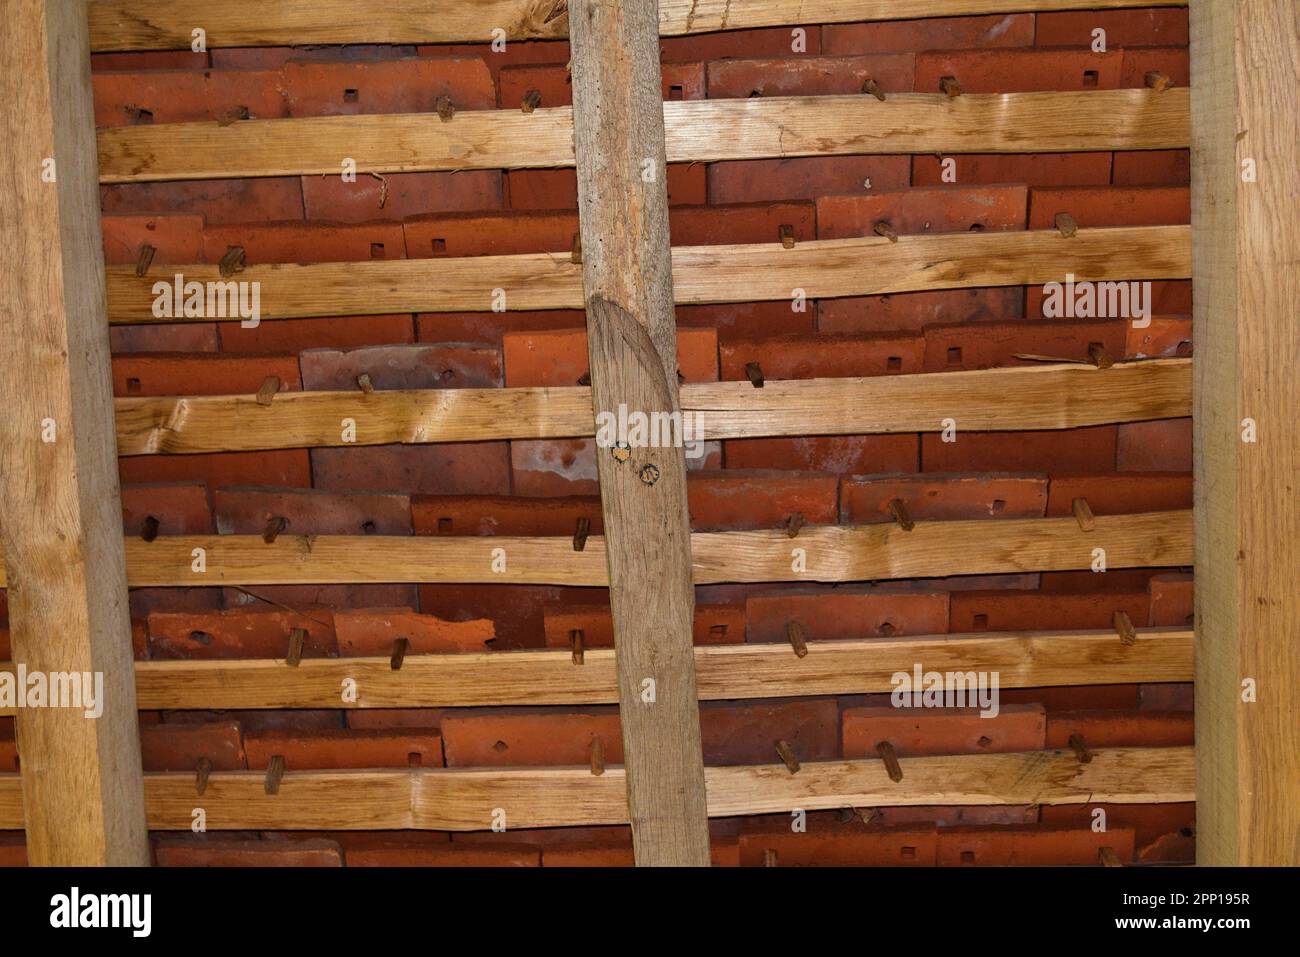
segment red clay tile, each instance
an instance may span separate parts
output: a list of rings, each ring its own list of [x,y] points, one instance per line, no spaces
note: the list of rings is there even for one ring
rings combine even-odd
[[[914,434],[883,434],[879,435],[751,439],[728,440],[724,444],[724,456],[727,469],[763,468],[794,471],[824,471],[839,474],[869,474],[916,471],[918,467],[918,440]]]
[[[280,391],[297,391],[302,388],[296,356],[239,356],[207,355],[185,356],[128,355],[114,357],[112,361],[114,396],[245,395],[256,393],[267,378],[275,375],[280,381]]]
[[[860,193],[865,190],[896,189],[907,186],[911,178],[909,158],[904,156],[815,156],[783,159],[762,159],[716,162],[708,165],[708,196],[713,203],[734,203],[807,199],[833,193]]]
[[[284,517],[288,523],[284,532],[291,535],[410,535],[412,530],[409,497],[401,494],[357,493],[337,493],[312,489],[296,490],[254,487],[217,489],[213,494],[217,533],[225,535],[261,535],[273,517]]]
[[[1146,593],[1098,592],[1087,594],[1060,594],[1039,592],[991,591],[973,591],[952,594],[950,628],[953,633],[1067,629],[1107,629],[1111,627],[1114,612],[1121,609],[1135,622],[1146,621],[1148,616],[1148,599]],[[1098,574],[1098,588],[1107,587],[1103,576]]]
[[[573,386],[588,372],[587,338],[585,330],[576,329],[564,331],[508,334],[503,337],[505,384],[509,387],[542,386]],[[680,329],[677,334],[677,367],[687,382],[717,381],[718,351],[716,333],[710,329]]]
[[[1189,626],[1193,623],[1194,609],[1193,597],[1194,593],[1193,578],[1190,573],[1164,573],[1153,576],[1149,583],[1149,590],[1151,606],[1149,624],[1153,626]]]
[[[319,448],[311,450],[312,471],[317,488],[332,490],[370,489],[378,491],[435,494],[505,494],[510,488],[507,442],[478,442],[403,446],[395,445],[349,448]]]
[[[360,845],[346,851],[347,867],[541,867],[541,850],[527,845],[514,845],[491,847],[458,844],[405,844],[380,840],[369,846]]]
[[[1072,515],[1072,502],[1079,497],[1086,498],[1094,514],[1128,514],[1156,511],[1190,509],[1192,505],[1192,476],[1188,473],[1117,473],[1098,476],[1053,476],[1049,483],[1047,516]]]
[[[203,233],[204,262],[218,262],[230,246],[243,246],[248,264],[345,262],[405,258],[402,224],[386,222],[354,224],[342,223],[286,222],[209,226]]]
[[[415,338],[414,320],[410,313],[367,316],[349,316],[297,319],[264,320],[253,328],[244,328],[238,323],[218,323],[221,351],[231,353],[281,352],[315,348],[345,349],[371,345],[411,343]]]
[[[492,347],[453,345],[414,344],[391,346],[371,346],[345,351],[319,349],[305,350],[299,357],[305,390],[358,390],[357,378],[362,374],[368,375],[373,389],[431,389],[492,388],[502,385],[502,366],[500,351]]]
[[[155,863],[162,867],[192,866],[215,867],[342,867],[342,856],[337,844],[331,841],[303,841],[291,843],[279,841],[213,839],[197,840],[178,838],[164,838],[156,843],[154,851]]]
[[[845,587],[813,591],[784,589],[767,593],[751,593],[746,602],[746,641],[751,642],[788,642],[787,627],[792,620],[801,625],[807,640],[859,639],[897,635],[919,635],[942,634],[948,630],[949,596],[946,592],[908,593],[900,589],[846,584]]]
[[[438,97],[449,96],[459,110],[488,110],[496,107],[495,89],[487,66],[479,59],[437,59],[414,57],[371,61],[333,62],[292,61],[283,65],[283,75],[289,114],[295,117],[364,114],[427,113],[436,111]]]
[[[959,420],[955,442],[944,442],[940,433],[927,433],[921,436],[921,470],[927,472],[1056,472],[1103,472],[1115,468],[1117,427],[1113,425],[1092,426],[1060,431],[1000,432],[962,432]]]
[[[797,56],[774,59],[725,59],[707,63],[709,98],[745,98],[756,95],[766,96],[859,95],[867,78],[875,80],[884,93],[903,93],[912,91],[914,56],[908,52],[865,56]]]
[[[887,740],[901,757],[1031,751],[1044,748],[1045,714],[1041,706],[1019,704],[1002,706],[995,716],[985,718],[978,708],[904,708],[884,707],[850,708],[843,711],[843,753],[846,758],[877,758],[877,744]]]
[[[1023,186],[915,188],[901,190],[877,191],[860,195],[820,197],[817,201],[818,238],[839,239],[874,235],[875,224],[885,219],[899,235],[992,230],[1020,230],[1024,228],[1029,191]]]
[[[914,373],[922,371],[926,341],[919,335],[838,335],[820,333],[813,335],[794,335],[732,340],[718,347],[722,380],[742,381],[747,378],[747,366],[758,361],[765,377],[775,380],[829,377],[855,377]]]
[[[330,657],[338,654],[331,610],[322,608],[300,610],[296,613],[274,609],[267,610],[235,609],[213,613],[158,612],[149,615],[148,624],[152,657],[156,659],[187,659],[284,658],[288,651],[290,631],[296,627],[308,630],[303,650],[303,657]]]
[[[382,179],[363,173],[358,174],[354,182],[344,182],[341,175],[301,177],[303,208],[308,219],[355,223],[364,223],[376,220],[402,220],[409,216],[432,212],[469,211],[500,208],[502,204],[502,174],[495,170],[468,170],[457,172],[418,172],[385,174]]]
[[[96,128],[218,120],[233,110],[245,110],[249,119],[275,119],[289,116],[281,76],[276,71],[171,70],[154,72],[97,72],[92,77]]]
[[[1048,715],[1045,747],[1049,749],[1068,749],[1070,736],[1077,734],[1082,736],[1090,748],[1174,747],[1191,745],[1195,742],[1193,720],[1191,712],[1161,712],[1147,710],[1143,711],[1057,711]]]
[[[947,828],[939,830],[937,862],[940,866],[1022,866],[1099,865],[1101,847],[1113,848],[1121,861],[1132,861],[1134,854],[1134,831],[1126,828],[1110,828],[1106,833],[1095,833],[1089,828],[1039,825],[1027,827]]]
[[[842,24],[829,24],[823,27],[823,52],[829,54],[879,53],[883,52],[1031,46],[1034,42],[1034,14],[971,16]]]
[[[944,184],[945,160],[955,160],[955,166],[949,164],[950,173],[949,180],[964,186],[980,184],[1022,183],[1037,187],[1104,185],[1111,181],[1111,153],[1103,152],[1077,153],[1001,154],[964,154],[940,158],[932,154],[917,155],[913,158],[912,181],[914,186],[938,186]]]
[[[545,644],[549,647],[571,647],[573,630],[582,630],[584,648],[612,648],[614,643],[612,614],[607,603],[603,605],[546,607],[544,613]],[[693,640],[696,645],[742,643],[745,639],[745,615],[743,606],[739,605],[696,603],[693,624]]]
[[[310,732],[280,731],[247,731],[244,739],[249,769],[265,769],[273,755],[283,755],[287,770],[373,768],[442,767],[442,741],[436,731],[336,729]]]
[[[453,622],[443,620],[435,616],[417,613],[408,608],[375,608],[371,609],[337,609],[333,616],[340,654],[347,656],[380,656],[390,654],[398,637],[409,640],[409,653],[414,654],[457,652],[482,652],[495,637],[492,622],[488,620]]]
[[[102,214],[149,213],[181,213],[202,215],[209,225],[252,221],[272,222],[304,218],[303,190],[299,177],[267,177],[258,178],[133,183],[100,185]]]
[[[742,833],[739,838],[740,866],[753,867],[766,866],[770,852],[775,853],[775,866],[934,866],[939,831],[935,827],[913,826],[896,828],[873,828],[843,833],[812,832],[804,833],[779,832],[763,833]]]
[[[1089,89],[1117,89],[1120,83],[1123,54],[1117,50],[1105,53],[1085,51],[980,49],[976,50],[917,53],[914,85],[917,92],[930,93],[940,92],[940,78],[950,76],[957,80],[963,93],[978,94],[1054,91],[1081,91]]]
[[[1192,418],[1147,422],[1126,423],[1119,426],[1116,461],[1118,469],[1146,472],[1190,472],[1192,468]]]
[[[728,469],[688,474],[688,505],[692,528],[697,531],[718,531],[776,527],[783,524],[795,513],[801,514],[807,525],[828,525],[836,523],[838,489],[836,476],[827,474]]]
[[[246,765],[240,726],[235,722],[214,722],[191,725],[163,724],[141,727],[140,734],[144,771],[194,772],[200,759],[207,758],[215,771],[242,770]]]
[[[1189,41],[1188,12],[1186,8],[1150,8],[1130,10],[1045,12],[1037,14],[1035,46],[1092,46],[1094,29],[1105,29],[1107,48],[1177,44],[1186,45]]]
[[[124,533],[129,536],[138,535],[147,517],[153,516],[158,522],[157,535],[170,535],[210,534],[215,529],[207,493],[203,485],[190,483],[173,485],[134,485],[121,488]]]
[[[901,500],[912,520],[968,520],[980,518],[1025,518],[1043,516],[1047,498],[1047,482],[1045,476],[1023,475],[927,475],[844,477],[841,483],[841,521],[847,525],[896,521],[889,507],[896,500]]]

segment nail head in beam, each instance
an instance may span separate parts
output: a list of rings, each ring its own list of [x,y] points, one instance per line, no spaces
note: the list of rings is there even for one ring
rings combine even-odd
[[[868,77],[864,82],[862,88],[862,92],[873,96],[878,100],[882,102],[886,101],[886,95],[877,83],[875,79]]]
[[[590,519],[585,516],[579,516],[576,521],[576,527],[573,539],[573,550],[577,552],[581,552],[585,550],[586,543],[590,532]]]
[[[268,764],[264,784],[264,790],[267,795],[274,795],[278,793],[285,770],[285,758],[278,754],[272,756]]]
[[[900,783],[903,779],[903,773],[894,747],[889,741],[880,741],[876,746],[877,751],[884,763],[889,777],[895,783]]]
[[[754,388],[764,388],[765,380],[761,365],[757,362],[748,362],[745,367],[746,375]]]
[[[1075,236],[1078,228],[1077,223],[1069,213],[1065,212],[1057,212],[1054,217],[1054,223],[1063,238],[1071,238]]]
[[[267,377],[260,386],[256,396],[256,403],[263,406],[270,406],[275,395],[280,391],[281,381],[278,376],[273,375]]]
[[[395,639],[393,649],[390,658],[390,670],[397,671],[401,670],[406,655],[409,649],[409,639],[405,637],[399,637]]]
[[[787,623],[787,636],[796,657],[801,658],[805,657],[808,652],[805,636],[802,626],[797,621],[791,621]]]
[[[905,532],[909,532],[914,529],[915,524],[910,515],[903,500],[899,498],[895,498],[889,502],[889,512],[899,527]]]
[[[1093,756],[1082,735],[1077,733],[1069,735],[1068,743],[1077,758],[1081,764],[1086,764],[1092,761]]]
[[[1075,497],[1072,502],[1072,511],[1080,529],[1085,532],[1092,532],[1095,527],[1095,517],[1086,498],[1082,497]]]
[[[790,744],[784,740],[776,740],[774,744],[776,751],[788,770],[792,775],[798,773],[801,766]]]
[[[1157,92],[1163,92],[1175,85],[1171,78],[1166,74],[1160,71],[1147,71],[1144,76],[1144,82],[1147,87]]]
[[[151,265],[156,252],[155,247],[148,244],[141,244],[135,271],[135,275],[142,278],[146,276]]]
[[[1116,610],[1113,615],[1113,625],[1122,642],[1125,646],[1135,644],[1137,640],[1137,635],[1129,615],[1121,610]]]
[[[874,224],[873,231],[878,235],[888,239],[892,243],[898,243],[898,236],[889,221],[881,220]]]
[[[574,629],[570,631],[571,655],[571,660],[574,665],[582,665],[585,663],[584,640],[584,633],[582,629]]]
[[[286,528],[288,524],[288,520],[283,516],[272,515],[268,520],[263,532],[262,537],[264,543],[269,545],[274,543],[278,537]]]
[[[213,766],[212,761],[206,757],[201,757],[198,761],[196,767],[196,776],[195,785],[197,795],[201,796],[205,793]]]
[[[286,658],[286,665],[297,668],[300,664],[307,634],[304,628],[293,628],[290,632],[288,642],[288,650]]]
[[[590,747],[590,762],[591,774],[594,776],[602,776],[605,770],[604,757],[604,748],[602,739],[598,737],[592,739]]]

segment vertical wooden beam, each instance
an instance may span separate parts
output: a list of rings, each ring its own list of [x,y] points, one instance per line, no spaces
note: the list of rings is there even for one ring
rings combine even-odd
[[[1294,72],[1300,57],[1300,7],[1271,0],[1194,0],[1191,7],[1193,256],[1195,341],[1196,705],[1198,863],[1214,865],[1300,865],[1300,663],[1300,408],[1294,372],[1300,356],[1300,225],[1296,213],[1300,200],[1295,151],[1300,141],[1300,109]]]
[[[580,229],[592,389],[598,427],[604,414],[679,412],[676,350],[656,0],[572,0],[569,8]],[[684,453],[682,447],[602,447],[598,439],[597,460],[607,546],[630,817],[637,865],[708,866],[710,858],[692,636],[694,602]]]
[[[0,35],[0,164],[6,178],[0,209],[0,329],[0,525],[8,577],[11,632],[15,660],[32,672],[61,673],[102,674],[102,714],[87,718],[85,707],[20,707],[17,719],[29,861],[36,865],[145,865],[148,861],[110,380],[108,334],[85,3],[68,0],[15,0],[7,5]]]

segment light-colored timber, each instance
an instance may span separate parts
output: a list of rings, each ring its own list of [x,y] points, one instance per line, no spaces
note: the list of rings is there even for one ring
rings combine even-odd
[[[1295,377],[1300,348],[1300,273],[1299,177],[1294,154],[1300,138],[1300,105],[1294,73],[1300,58],[1300,22],[1295,4],[1250,0],[1231,4],[1199,0],[1191,6],[1191,56],[1196,126],[1192,155],[1194,314],[1198,354],[1215,357],[1214,368],[1198,369],[1195,384],[1196,631],[1199,648],[1196,683],[1197,863],[1218,866],[1300,866],[1300,725],[1296,703],[1300,687],[1300,516],[1300,398]]]
[[[573,18],[571,33],[574,141],[593,422],[631,408],[646,414],[679,415],[676,338],[657,13],[655,0],[581,0],[582,14]],[[636,866],[708,867],[711,863],[692,631],[695,605],[684,448],[680,445],[596,450],[617,672],[627,803]]]
[[[793,541],[784,529],[696,533],[691,536],[695,584],[795,581],[852,581],[1086,569],[1095,561],[1093,549],[1104,548],[1107,568],[1190,566],[1192,559],[1191,511],[1169,511],[1097,517],[1095,530],[1082,534],[1074,517],[922,522],[906,533],[894,524],[804,527]],[[166,586],[411,582],[538,584],[608,586],[604,538],[592,535],[581,553],[573,550],[571,537],[530,538],[510,537],[280,536],[270,545],[259,535],[200,535],[126,539],[127,583],[133,587]],[[196,549],[203,549],[204,572],[195,571]]]
[[[908,758],[899,758],[904,780],[894,784],[880,759],[803,762],[799,774],[791,775],[784,764],[705,768],[708,816],[717,817],[875,806],[1126,804],[1176,803],[1194,801],[1193,747],[1094,749],[1092,761],[1082,765],[1071,750]],[[455,831],[489,830],[497,808],[505,811],[507,828],[617,824],[628,823],[624,768],[611,766],[599,777],[585,767],[313,771],[286,771],[276,795],[265,794],[263,771],[212,772],[202,801],[209,830],[307,829],[312,830],[429,829]],[[190,831],[196,799],[194,773],[146,773],[145,803],[150,829]],[[0,830],[22,826],[18,775],[0,773]]]
[[[23,711],[15,725],[24,770],[19,815],[11,827],[26,828],[28,861],[37,866],[142,866],[150,863],[141,787],[141,762],[134,689],[113,420],[87,29],[84,4],[40,0],[15,0],[6,4],[0,38],[0,164],[7,173],[0,209],[0,329],[0,539],[10,559],[8,609],[14,655],[34,672],[82,674],[103,711],[93,721],[82,709],[38,708]],[[100,694],[94,695],[95,674],[102,678]]]
[[[1036,153],[1187,148],[1189,141],[1189,89],[1178,87],[1160,93],[1147,89],[964,95],[952,99],[940,93],[892,93],[884,103],[868,95],[747,98],[664,102],[662,106],[668,162],[689,162],[810,156],[917,153]],[[344,157],[354,160],[357,172],[380,174],[445,170],[573,167],[575,162],[572,108],[558,107],[533,110],[458,111],[453,122],[441,123],[435,114],[375,114],[248,120],[225,124],[209,121],[112,127],[99,131],[98,152],[101,183],[303,175],[342,175]]]
[[[681,406],[699,426],[702,440],[784,436],[937,432],[950,417],[964,431],[1068,429],[1092,425],[1182,417],[1191,413],[1191,359],[1161,359],[1115,365],[1103,370],[1090,365],[1063,364],[893,376],[771,381],[758,391],[747,382],[692,383],[681,386]],[[594,436],[595,432],[590,388],[574,387],[280,393],[268,406],[254,396],[125,397],[117,399],[117,436],[120,455],[173,454],[355,445],[406,444]],[[346,433],[340,426],[345,418],[353,423]]]
[[[97,51],[191,48],[193,28],[202,26],[209,47],[338,44],[399,44],[489,42],[498,26],[510,40],[561,38],[568,34],[567,2],[560,0],[391,0],[357,17],[352,0],[278,0],[273,4],[252,0],[232,0],[216,5],[207,0],[97,0],[89,5],[92,47]],[[774,26],[1085,9],[1109,9],[1179,5],[1177,0],[910,0],[906,4],[895,0],[660,0],[659,35],[666,36]]]
[[[678,305],[750,301],[793,300],[800,291],[809,299],[900,293],[910,291],[1065,282],[1067,273],[1082,281],[1185,279],[1191,275],[1191,231],[1188,225],[1083,229],[1067,240],[1056,230],[939,234],[901,236],[896,244],[881,236],[802,242],[787,250],[780,243],[679,247],[672,251],[674,299]],[[566,252],[517,255],[311,264],[252,264],[230,280],[259,283],[261,319],[420,312],[479,312],[493,310],[494,290],[504,290],[508,311],[584,309],[580,265]],[[179,282],[204,284],[223,282],[216,264],[157,267],[146,277],[137,277],[134,265],[107,268],[110,324],[205,321],[237,313],[197,311],[191,316],[155,315],[155,303]]]
[[[1192,631],[1173,628],[1142,628],[1134,646],[1118,643],[1112,630],[958,634],[807,642],[807,655],[793,660],[788,645],[772,643],[694,647],[698,695],[701,701],[891,692],[896,672],[912,673],[915,664],[936,672],[998,672],[1000,688],[1191,681],[1193,669]],[[273,659],[139,661],[135,665],[138,706],[143,709],[178,710],[457,707],[613,704],[619,701],[612,649],[586,649],[582,668],[574,668],[569,650],[532,650],[508,652],[406,655],[401,671],[393,671],[389,658],[306,658],[295,668]],[[356,702],[339,699],[343,680],[356,682]],[[0,671],[14,669],[13,663],[0,663]]]

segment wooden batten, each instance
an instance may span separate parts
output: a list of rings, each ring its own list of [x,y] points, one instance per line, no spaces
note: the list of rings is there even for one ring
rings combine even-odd
[[[1144,627],[1131,647],[1116,641],[1113,631],[1020,632],[938,635],[883,639],[809,641],[804,656],[796,659],[785,644],[704,645],[693,648],[699,700],[725,700],[891,692],[895,672],[911,673],[915,665],[937,672],[997,671],[1001,688],[1189,681],[1194,668],[1191,630]],[[146,710],[180,710],[459,707],[611,704],[619,701],[612,649],[585,649],[583,667],[574,668],[571,650],[405,655],[400,671],[393,671],[390,658],[305,658],[293,669],[274,659],[140,661],[135,666],[138,705]],[[357,700],[340,705],[339,689],[347,678],[356,682]],[[12,670],[13,665],[0,663],[0,670]]]
[[[1074,517],[991,520],[918,522],[906,533],[893,524],[804,527],[793,542],[785,529],[699,533],[691,535],[694,584],[795,581],[828,582],[1089,569],[1099,560],[1095,550],[1104,549],[1106,568],[1181,567],[1192,563],[1191,513],[1185,510],[1097,517],[1094,530],[1082,534]],[[604,537],[591,536],[582,552],[574,551],[571,538],[476,537],[308,536],[281,535],[270,545],[259,535],[200,535],[126,539],[127,582],[133,587],[223,585],[379,583],[406,582],[544,584],[586,586],[608,586]],[[793,549],[801,550],[800,571],[793,570]],[[201,548],[203,571],[195,571]]]
[[[1081,281],[1186,279],[1191,275],[1191,231],[1188,225],[1083,229],[1067,240],[1056,230],[939,234],[903,236],[895,244],[879,236],[802,242],[787,250],[780,243],[679,247],[672,251],[674,300],[679,306],[744,301],[791,301],[799,290],[809,299],[889,294],[913,291],[1064,282],[1068,272]],[[485,312],[494,309],[494,290],[504,290],[508,311],[584,309],[580,264],[573,263],[571,251],[538,254],[314,264],[251,264],[230,281],[259,283],[260,319],[422,312]],[[109,322],[116,324],[163,322],[212,322],[212,313],[185,315],[155,307],[170,288],[174,306],[176,283],[195,282],[206,284],[226,281],[215,265],[190,264],[157,269],[147,277],[139,277],[134,266],[108,267]]]
[[[586,767],[286,771],[276,794],[265,793],[263,771],[212,772],[203,797],[208,829],[419,830],[486,831],[504,810],[507,828],[627,824],[625,768],[610,766],[598,777]],[[1192,747],[1096,749],[1085,765],[1069,750],[898,759],[904,778],[895,784],[879,759],[803,762],[799,774],[791,775],[784,764],[706,768],[707,814],[717,817],[878,806],[1128,804],[1177,803],[1195,800]],[[193,773],[145,774],[145,805],[150,829],[190,831],[196,799]],[[0,773],[0,830],[23,825],[17,775]]]
[[[702,440],[784,436],[938,432],[950,418],[962,431],[1061,430],[1103,424],[1182,417],[1191,413],[1191,359],[1165,359],[1122,364],[1103,370],[1080,364],[1028,366],[962,372],[766,382],[762,391],[740,382],[698,383],[681,385],[681,409],[693,416]],[[594,436],[591,390],[585,387],[532,388],[281,393],[268,406],[252,395],[121,398],[117,400],[117,436],[120,455],[172,454],[353,445],[407,444]],[[345,418],[354,424],[345,434],[339,425]]]
[[[209,46],[271,46],[305,44],[415,44],[490,41],[492,27],[499,27],[510,40],[561,38],[569,32],[566,0],[476,0],[472,3],[448,3],[443,0],[396,0],[368,10],[366,17],[357,17],[351,0],[321,0],[268,4],[254,0],[230,0],[217,6],[206,0],[98,0],[89,6],[92,47],[96,51],[111,51],[191,48],[194,27],[203,26]],[[1089,9],[1112,9],[1177,5],[1180,0],[912,0],[904,5],[896,0],[683,0],[659,0],[659,34],[664,36],[790,25]]]
[[[1160,93],[1145,89],[964,95],[953,100],[940,93],[896,93],[883,102],[867,95],[668,101],[662,105],[668,162],[686,163],[746,159],[862,154],[959,153],[1034,153],[1187,148],[1189,141],[1189,90],[1177,87]],[[99,170],[102,183],[305,175],[341,175],[341,156],[355,160],[356,172],[381,174],[448,170],[573,167],[575,162],[573,109],[561,107],[533,110],[458,111],[453,123],[441,123],[434,114],[375,114],[238,121],[230,125],[212,121],[113,127],[99,131]]]

